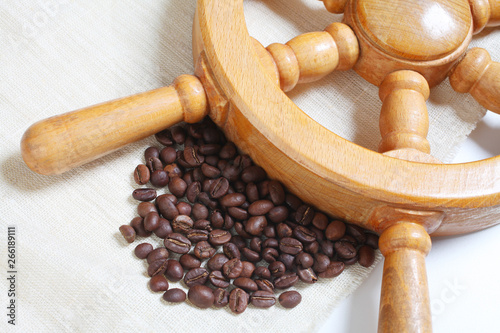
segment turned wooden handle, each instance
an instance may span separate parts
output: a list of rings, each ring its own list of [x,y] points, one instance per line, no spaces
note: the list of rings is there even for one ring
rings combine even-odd
[[[397,332],[432,332],[430,305],[425,264],[425,257],[431,249],[431,238],[421,224],[409,222],[399,222],[385,229],[379,240],[379,248],[385,257],[381,295],[378,330],[380,333]]]
[[[197,77],[189,75],[180,75],[170,86],[78,110],[49,118],[38,122],[29,127],[23,136],[21,143],[22,156],[26,164],[34,171],[45,175],[58,174],[100,157],[125,145],[156,133],[181,121],[192,122],[200,121],[208,112],[207,101],[203,86]]]

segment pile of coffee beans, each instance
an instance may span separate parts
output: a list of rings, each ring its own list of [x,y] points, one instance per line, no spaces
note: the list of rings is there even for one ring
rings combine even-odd
[[[301,302],[301,296],[296,290],[287,290],[276,297],[275,293],[292,287],[299,281],[311,285],[321,278],[333,278],[342,273],[346,265],[359,264],[368,268],[373,264],[378,243],[377,235],[339,220],[330,218],[288,191],[280,182],[268,178],[264,168],[254,164],[250,157],[239,153],[237,147],[207,118],[199,123],[173,127],[155,135],[161,147],[148,147],[145,152],[145,163],[137,166],[134,172],[135,183],[150,186],[133,190],[132,196],[140,202],[137,207],[138,215],[127,225],[121,225],[120,231],[127,242],[132,243],[136,237],[147,237],[153,234],[162,239],[164,246],[154,249],[150,243],[139,244],[135,249],[135,256],[147,260],[150,289],[155,292],[164,292],[163,297],[168,302],[184,302],[186,298],[185,288],[169,288],[169,283],[181,281],[188,290],[187,297],[191,303],[200,308],[229,306],[233,313],[243,313],[249,304],[258,308],[269,308],[278,301],[283,308],[293,308]],[[162,188],[168,188],[165,194],[157,194]]]

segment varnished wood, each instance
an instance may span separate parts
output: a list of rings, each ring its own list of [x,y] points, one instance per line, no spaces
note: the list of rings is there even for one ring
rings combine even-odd
[[[349,0],[321,0],[319,1],[323,1],[324,4],[326,9],[330,12],[338,14],[343,13],[344,11],[345,6],[348,1]]]
[[[500,113],[500,63],[492,61],[488,52],[481,48],[472,48],[452,71],[450,75],[450,84],[455,91],[463,93],[469,93],[484,107],[496,113]]]

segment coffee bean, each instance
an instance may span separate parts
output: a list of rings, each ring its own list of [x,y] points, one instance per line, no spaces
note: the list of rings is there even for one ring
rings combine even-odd
[[[137,207],[137,213],[138,213],[140,217],[144,218],[148,213],[153,212],[158,212],[156,206],[151,202],[140,202]]]
[[[270,181],[268,180],[263,180],[263,181],[257,184],[259,191],[259,193],[260,197],[264,198],[268,196],[269,196],[269,185]]]
[[[134,217],[130,223],[130,225],[135,231],[137,236],[144,237],[148,237],[153,233],[149,231],[147,231],[144,227],[143,218],[139,217]]]
[[[268,279],[263,278],[261,279],[256,279],[255,282],[260,290],[272,292],[274,292],[274,286],[272,282]]]
[[[285,201],[285,197],[286,195],[283,187],[281,183],[275,180],[273,180],[269,182],[268,186],[269,190],[269,194],[274,205],[282,205]]]
[[[167,235],[165,239],[164,240],[164,244],[167,249],[175,253],[183,254],[188,252],[189,251],[191,246],[191,242],[184,236],[178,233],[174,233]]]
[[[289,273],[281,276],[274,280],[274,284],[275,288],[280,289],[286,289],[292,287],[299,279],[296,273]]]
[[[260,215],[264,215],[268,213],[274,206],[273,202],[269,200],[257,200],[252,203],[248,208],[248,213],[255,216]]]
[[[324,231],[319,229],[312,225],[309,225],[307,228],[315,235],[316,241],[320,241],[324,240]]]
[[[310,266],[309,268],[301,269],[297,270],[297,275],[301,281],[308,284],[312,284],[316,282],[318,279],[318,277],[314,271]]]
[[[251,250],[258,252],[261,252],[262,248],[262,241],[260,237],[253,237],[250,241],[249,245]]]
[[[172,221],[171,225],[174,232],[179,233],[187,234],[193,227],[194,223],[192,219],[189,216],[185,215],[177,215]]]
[[[320,242],[321,251],[326,255],[329,257],[333,257],[334,253],[334,245],[332,241],[326,240],[324,240]]]
[[[264,266],[259,266],[255,268],[254,275],[259,278],[266,279],[270,279],[271,277],[271,273],[268,267]]]
[[[209,237],[209,233],[207,230],[199,229],[191,229],[186,233],[186,237],[192,242],[190,243],[197,243],[203,241],[207,241]]]
[[[155,275],[150,279],[149,283],[150,289],[154,292],[166,291],[169,287],[169,284],[166,278],[162,275]]]
[[[193,228],[196,229],[201,230],[205,230],[209,232],[213,229],[212,228],[210,221],[203,219],[199,220],[196,220],[193,225]]]
[[[211,284],[218,288],[226,288],[230,285],[229,280],[225,277],[223,275],[221,271],[215,270],[209,274],[208,280],[209,280]]]
[[[256,267],[252,262],[248,261],[242,261],[243,268],[241,273],[240,276],[240,277],[244,277],[251,278]]]
[[[159,248],[157,248],[151,251],[147,256],[147,263],[150,264],[155,261],[158,260],[162,259],[166,259],[169,257],[169,253],[167,249],[163,247]]]
[[[223,245],[223,252],[227,258],[231,259],[235,258],[240,259],[241,257],[240,251],[239,249],[234,243],[228,242]]]
[[[214,302],[214,297],[212,289],[206,286],[202,285],[194,285],[193,287],[189,288],[188,293],[188,299],[196,306],[203,309],[208,308],[212,306]]]
[[[334,241],[339,239],[344,236],[346,229],[346,225],[341,221],[337,220],[333,220],[333,221],[329,223],[325,231],[325,235],[327,239],[332,240]]]
[[[325,271],[330,263],[331,262],[329,257],[324,254],[320,253],[316,253],[318,254],[315,254],[313,269],[316,273],[321,273]]]
[[[339,275],[343,272],[345,266],[343,262],[339,261],[331,261],[324,272],[319,273],[319,277],[322,278],[331,278],[335,277]]]
[[[133,243],[135,239],[136,235],[136,233],[133,227],[129,225],[121,225],[119,229],[121,234],[128,243]]]
[[[175,126],[170,129],[172,138],[176,144],[182,145],[185,141],[186,137],[186,132],[183,127],[179,126]]]
[[[250,298],[250,301],[253,306],[260,308],[268,308],[272,306],[276,303],[276,299],[273,292],[268,291],[258,290],[253,293]]]
[[[320,212],[315,212],[312,222],[313,226],[314,226],[320,230],[324,230],[327,228],[328,224],[328,217],[324,214]]]
[[[308,268],[313,266],[314,262],[314,258],[310,254],[305,252],[300,252],[295,258],[295,263],[301,267],[304,268]]]
[[[170,146],[173,145],[174,141],[173,143],[172,135],[169,129],[165,129],[155,134],[155,137],[158,142],[166,146]]]
[[[279,243],[277,239],[273,238],[268,238],[263,241],[262,246],[263,248],[267,248],[269,247],[278,249],[279,247]]]
[[[207,219],[209,216],[209,211],[207,207],[199,203],[195,203],[193,206],[192,211],[192,215],[195,220],[203,219]]]
[[[260,199],[258,188],[256,184],[252,182],[251,183],[247,183],[245,189],[245,193],[248,201],[252,203]]]
[[[268,239],[277,237],[276,236],[276,230],[274,225],[269,225],[265,227],[263,231],[263,235]]]
[[[246,199],[244,195],[240,193],[230,193],[232,194],[227,194],[220,199],[220,202],[223,207],[234,207],[242,205],[244,203]]]
[[[295,221],[299,224],[305,226],[310,224],[315,214],[313,208],[307,205],[302,205],[297,209],[295,217]]]
[[[234,279],[240,276],[241,272],[242,272],[243,268],[242,262],[237,258],[234,258],[224,263],[222,267],[222,271],[224,275],[225,276],[230,279]]]
[[[240,171],[239,167],[233,164],[228,163],[223,169],[220,164],[219,166],[218,164],[219,169],[223,170],[222,171],[222,176],[226,178],[230,181],[233,182],[237,180],[238,180],[239,176],[241,171]]]
[[[146,160],[146,165],[149,169],[151,173],[151,175],[155,172],[153,171],[162,170],[163,170],[163,164],[159,158],[157,157],[151,157]]]
[[[181,178],[179,177],[175,177],[170,180],[170,181],[168,185],[169,191],[174,195],[179,198],[183,197],[187,189],[187,185],[185,181]]]
[[[209,196],[206,192],[201,192],[198,196],[198,201],[206,206],[211,209],[216,209],[218,205],[218,202],[210,199]]]
[[[232,236],[230,232],[226,230],[216,229],[215,229],[210,232],[209,237],[209,242],[214,246],[219,246],[229,242],[230,241]]]
[[[196,202],[197,198],[201,191],[201,186],[200,182],[196,181],[197,182],[192,182],[192,183],[188,185],[185,195],[189,202],[194,203]]]
[[[159,222],[159,226],[158,228],[154,230],[155,235],[160,238],[163,239],[168,235],[172,233],[173,231],[172,229],[169,221],[165,219],[160,217]]]
[[[145,259],[152,250],[153,252],[153,247],[151,244],[147,243],[143,243],[136,246],[134,252],[136,256],[140,259]]]
[[[135,182],[139,185],[143,185],[149,182],[150,178],[150,173],[149,169],[146,165],[142,164],[139,164],[136,168],[134,172],[134,178]]]
[[[263,258],[266,262],[271,263],[277,260],[279,253],[277,249],[273,248],[265,248],[262,252],[262,260]]]
[[[358,244],[361,244],[365,243],[366,239],[366,235],[362,228],[358,226],[350,224],[347,224],[346,227],[346,233],[352,236],[357,240]]]
[[[359,257],[359,264],[364,267],[369,267],[374,263],[375,257],[375,252],[373,248],[367,245],[365,245],[360,247],[358,251]]]
[[[226,306],[229,302],[229,294],[226,290],[221,288],[218,288],[213,291],[214,297],[214,306],[218,308],[221,308]]]
[[[188,288],[189,288],[196,285],[202,285],[206,283],[208,279],[209,274],[207,270],[205,268],[199,267],[198,268],[194,268],[190,270],[185,274],[184,278],[184,282]]]
[[[279,223],[276,227],[276,229],[277,237],[281,239],[291,237],[293,233],[293,229],[286,224],[284,223]]]
[[[301,301],[302,298],[299,292],[293,290],[291,291],[287,291],[281,294],[278,299],[280,304],[285,308],[289,308],[288,309],[296,307]]]
[[[370,233],[366,233],[366,239],[365,244],[373,248],[374,249],[378,249],[378,242],[379,238],[376,234]]]
[[[235,286],[244,290],[247,292],[253,292],[258,290],[258,286],[257,285],[252,279],[245,277],[237,277],[233,282],[233,283]]]
[[[185,147],[183,155],[184,159],[188,164],[189,166],[193,167],[197,167],[201,165],[204,161],[204,157],[203,155],[199,153],[199,149],[197,145],[192,147]]]
[[[163,217],[169,220],[171,220],[175,218],[175,217],[179,215],[178,209],[173,201],[171,201],[169,197],[165,195],[161,195],[156,198],[156,203],[160,212]]]
[[[215,254],[216,250],[206,241],[201,241],[197,243],[196,244],[193,251],[194,255],[201,260],[204,260],[210,258]]]
[[[167,174],[170,180],[171,179],[178,177],[183,178],[186,182],[187,184],[187,180],[184,178],[186,178],[191,174],[184,175],[180,167],[175,163],[173,163],[166,165],[164,168],[164,170]]]
[[[160,158],[165,165],[167,165],[175,162],[176,158],[177,158],[176,154],[176,150],[172,147],[164,147],[160,152]]]
[[[160,154],[160,152],[158,148],[153,146],[147,148],[144,153],[145,160],[147,161],[152,158],[159,158]]]
[[[153,231],[157,229],[160,225],[159,220],[160,218],[158,213],[156,212],[150,212],[144,217],[144,221],[143,221],[145,229],[149,231]]]
[[[150,201],[156,198],[157,194],[155,189],[149,188],[140,188],[142,189],[137,189],[133,191],[132,195],[134,199],[141,201]]]
[[[353,265],[357,263],[358,261],[358,255],[357,255],[352,258],[348,259],[342,258],[339,257],[339,261],[340,260],[346,265]]]
[[[235,219],[243,221],[248,219],[248,212],[243,207],[231,207],[227,208],[227,213],[232,217]]]
[[[156,170],[152,172],[150,179],[151,184],[156,187],[165,187],[169,182],[169,177],[166,171],[162,170]]]
[[[246,223],[245,227],[245,231],[250,234],[256,236],[260,236],[267,225],[267,220],[265,216],[252,216]]]
[[[295,256],[286,253],[282,253],[278,256],[277,260],[283,262],[283,263],[288,271],[296,271]]]
[[[243,248],[241,251],[242,255],[249,261],[253,262],[257,262],[261,260],[260,254],[259,253],[248,248]]]
[[[212,179],[219,177],[221,175],[221,171],[216,167],[210,165],[206,163],[203,163],[201,166],[201,170],[204,176],[205,176]]]
[[[148,275],[151,277],[156,275],[160,275],[164,274],[167,268],[168,263],[168,259],[160,259],[154,261],[149,264],[148,269]]]
[[[205,157],[205,163],[215,166],[217,165],[218,157],[219,156],[217,156],[221,149],[221,145],[217,144],[204,144],[199,146],[199,153],[204,155]],[[216,159],[211,161],[210,160],[214,158]],[[215,160],[215,164],[213,163]]]
[[[279,245],[279,249],[284,253],[295,255],[299,253],[303,250],[303,246],[301,242],[298,240],[294,238],[289,237],[285,237],[280,240]]]
[[[243,224],[239,222],[236,222],[234,225],[234,230],[235,230],[237,234],[246,239],[248,239],[252,238],[252,235],[246,232]]]
[[[339,257],[345,259],[350,259],[356,256],[357,252],[356,253],[356,248],[350,243],[346,241],[336,241],[334,245],[335,250]]]
[[[311,254],[316,254],[319,250],[320,247],[319,242],[315,241],[314,242],[307,244],[304,247],[304,251],[305,251]]]
[[[207,268],[211,271],[218,271],[222,270],[223,265],[229,260],[227,256],[221,253],[216,253],[215,255],[210,258],[207,262]]]
[[[316,235],[314,232],[307,228],[300,225],[293,229],[293,236],[303,243],[311,243],[316,240]]]
[[[254,165],[255,166],[250,166],[245,168],[241,173],[241,180],[247,183],[253,182],[256,183],[263,181],[266,177],[267,175],[265,171],[262,167]]]
[[[163,296],[163,299],[168,302],[177,303],[184,302],[186,298],[186,293],[181,289],[177,288],[173,288],[166,291]]]
[[[237,153],[237,149],[233,142],[227,142],[222,148],[219,154],[219,157],[225,159],[229,159],[233,158],[236,154]]]
[[[242,170],[253,165],[252,159],[247,155],[239,155],[234,158],[234,164],[237,165],[240,170]]]
[[[229,298],[229,306],[232,312],[238,314],[243,313],[246,309],[248,305],[249,297],[249,296],[245,291],[240,288],[236,288],[231,291]]]
[[[179,263],[181,264],[183,268],[187,270],[200,267],[201,265],[201,261],[197,258],[194,256],[190,254],[183,254],[179,259]]]
[[[268,267],[272,277],[276,277],[274,278],[280,277],[284,275],[286,271],[286,267],[284,263],[280,261],[275,261],[271,263],[270,263]]]

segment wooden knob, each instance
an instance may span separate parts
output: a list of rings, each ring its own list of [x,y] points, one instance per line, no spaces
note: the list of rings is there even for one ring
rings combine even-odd
[[[482,31],[485,27],[490,26],[496,26],[500,25],[500,1],[496,0],[469,0],[470,7],[473,20],[473,33],[476,34]]]
[[[500,63],[492,61],[489,54],[485,49],[479,48],[472,48],[451,72],[449,77],[452,88],[456,91],[461,93],[465,93],[469,92],[482,106],[496,113],[500,113]]]
[[[285,44],[273,43],[266,48],[273,58],[279,73],[281,90],[288,91],[294,88],[297,83],[313,82],[322,78],[335,70],[347,70],[353,67],[356,62],[359,55],[359,48],[355,34],[347,25],[340,23],[333,23],[326,28],[321,32],[313,32],[300,35],[294,38]]]
[[[333,13],[340,14],[344,12],[344,9],[346,4],[348,0],[321,0],[319,1],[323,1],[325,7],[328,11]]]
[[[380,116],[380,128],[382,140],[379,146],[379,152],[383,153],[391,150],[413,148],[425,153],[430,153],[430,145],[426,138],[428,131],[428,117],[426,103],[430,93],[428,84],[424,77],[416,72],[403,70],[391,73],[384,80],[379,88],[379,97],[383,103]]]
[[[23,136],[21,143],[21,150],[24,161],[32,170],[45,175],[58,174],[100,157],[125,145],[156,133],[179,122],[184,121],[192,123],[200,121],[208,112],[206,95],[203,86],[196,76],[182,75],[175,79],[172,85],[147,92],[63,114],[37,122],[27,129]]]
[[[381,235],[379,241],[379,247],[385,258],[383,272],[378,329],[378,333],[401,332],[431,332],[432,330],[427,278],[425,264],[425,258],[431,248],[431,240],[426,230],[420,225],[415,223],[402,221],[387,228]]]

